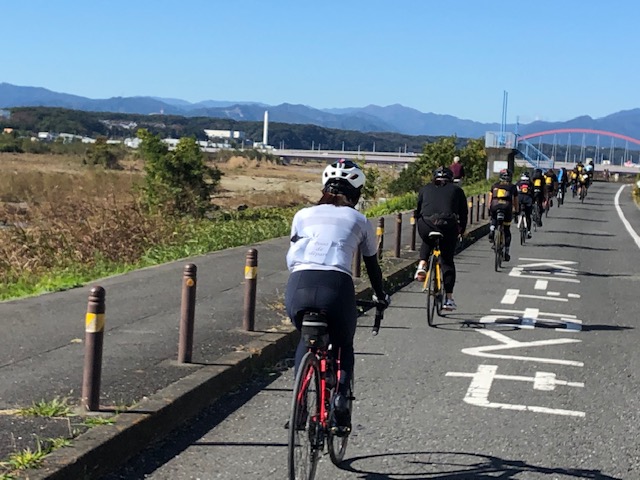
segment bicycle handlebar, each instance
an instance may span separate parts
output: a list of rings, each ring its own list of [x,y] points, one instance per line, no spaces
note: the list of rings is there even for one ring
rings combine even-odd
[[[380,326],[384,316],[384,312],[385,308],[381,308],[377,302],[365,300],[356,300],[356,305],[361,306],[366,308],[370,308],[375,307],[376,309],[376,313],[374,319],[374,324],[372,328],[372,335],[376,336],[378,334]]]

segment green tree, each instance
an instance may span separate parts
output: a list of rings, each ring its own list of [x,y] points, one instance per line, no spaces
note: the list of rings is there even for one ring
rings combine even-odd
[[[463,166],[465,170],[465,183],[471,183],[486,180],[487,156],[484,146],[484,138],[480,138],[478,139],[469,139],[464,147],[459,154]]]
[[[442,138],[434,142],[425,144],[421,155],[403,171],[399,175],[389,186],[390,193],[397,195],[409,192],[417,192],[423,185],[431,180],[432,174],[435,169],[441,166],[448,167],[451,163],[453,158],[457,152],[456,144],[458,139],[454,136]]]
[[[87,152],[87,158],[84,163],[91,165],[99,165],[107,169],[115,169],[119,168],[118,157],[116,153],[112,150],[107,142],[106,137],[98,137],[95,143],[90,146]]]
[[[154,135],[145,129],[139,129],[137,136],[141,139],[140,152],[145,162],[144,170],[146,174],[144,187],[145,199],[150,208],[162,210],[172,214],[189,214],[201,217],[210,206],[210,196],[218,185],[221,175],[218,169],[209,167],[205,164],[202,152],[194,137],[184,137],[180,139],[174,151],[169,151],[168,147],[161,139],[159,135]]]

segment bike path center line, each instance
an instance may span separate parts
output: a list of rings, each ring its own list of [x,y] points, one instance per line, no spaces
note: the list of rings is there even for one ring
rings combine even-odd
[[[619,203],[619,199],[622,191],[627,185],[622,185],[618,191],[615,196],[614,202],[616,210],[623,224],[638,247],[640,249],[640,236],[636,233],[631,225],[627,220],[623,213]]]

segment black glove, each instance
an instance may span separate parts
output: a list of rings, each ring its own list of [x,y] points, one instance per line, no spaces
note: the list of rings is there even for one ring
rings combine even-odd
[[[376,303],[376,307],[382,310],[388,308],[391,302],[391,298],[388,294],[384,293],[383,292],[382,298],[380,298],[374,294],[372,297],[372,301]]]

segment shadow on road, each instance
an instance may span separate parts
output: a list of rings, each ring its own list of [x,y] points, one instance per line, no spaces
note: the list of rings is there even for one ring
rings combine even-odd
[[[615,235],[614,234],[606,233],[591,233],[578,231],[556,230],[546,230],[547,233],[557,233],[575,235],[589,236],[606,237],[615,237]]]
[[[568,248],[572,248],[582,250],[607,251],[617,251],[617,249],[608,248],[602,247],[596,247],[581,245],[575,245],[563,243],[529,243],[533,247],[543,247]]]
[[[551,479],[568,477],[580,479],[617,480],[623,479],[603,474],[600,470],[575,468],[551,467],[530,464],[520,460],[513,460],[487,455],[462,452],[426,452],[404,452],[359,456],[344,461],[339,467],[343,470],[360,474],[359,478],[369,480],[389,480],[397,478],[410,478],[414,480],[453,480],[474,479],[478,480],[523,478],[522,474],[527,473],[536,474],[536,479],[543,475]]]

